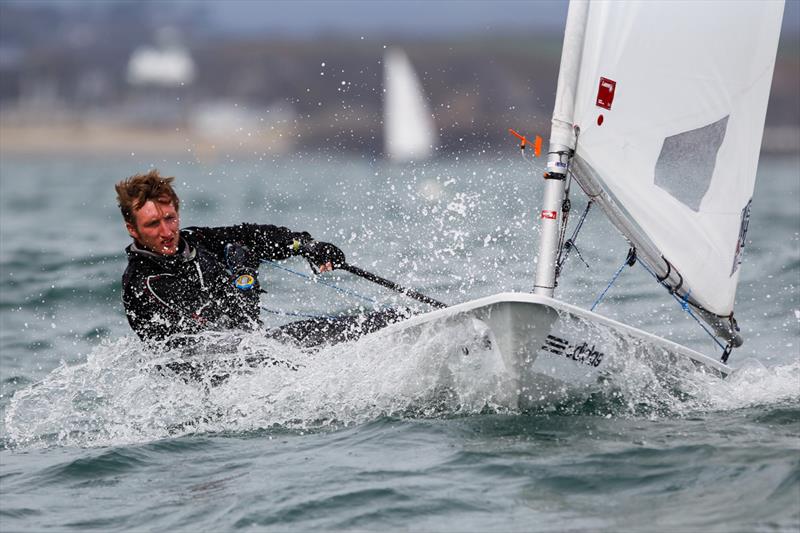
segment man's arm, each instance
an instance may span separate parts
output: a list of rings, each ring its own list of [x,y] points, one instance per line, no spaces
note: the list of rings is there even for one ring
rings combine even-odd
[[[252,255],[260,259],[282,260],[292,256],[301,254],[303,246],[313,241],[311,235],[306,232],[294,232],[285,227],[270,225],[242,224],[234,226],[218,227],[191,227],[186,229],[200,244],[219,257],[224,257],[224,248],[227,243],[238,243],[247,247]]]
[[[207,228],[199,227],[185,228],[194,238],[218,257],[223,258],[225,245],[229,243],[238,243],[247,247],[252,257],[258,260],[263,259],[280,260],[297,255],[305,257],[315,267],[323,271],[338,267],[345,263],[345,257],[339,248],[329,243],[315,241],[308,232],[293,232],[287,228],[271,225],[242,224],[236,226]]]

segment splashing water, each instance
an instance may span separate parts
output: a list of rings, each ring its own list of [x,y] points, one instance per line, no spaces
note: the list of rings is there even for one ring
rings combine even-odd
[[[5,422],[10,447],[105,446],[143,442],[195,433],[268,429],[310,431],[360,424],[385,416],[404,417],[453,417],[491,412],[520,413],[519,387],[494,344],[482,342],[481,322],[468,318],[410,332],[379,332],[356,341],[310,352],[252,333],[237,337],[235,350],[221,355],[212,351],[194,354],[195,371],[189,378],[163,366],[175,353],[150,354],[142,343],[130,337],[102,343],[90,355],[84,364],[62,364],[41,381],[16,392],[9,405]],[[591,414],[607,416],[685,416],[698,411],[728,410],[799,399],[800,362],[768,369],[756,363],[747,364],[724,381],[704,373],[685,368],[665,373],[664,354],[615,354],[613,367],[614,378],[571,388],[559,399],[524,411]],[[205,333],[202,340],[210,347],[231,344],[223,334]]]
[[[189,379],[164,368],[165,357],[148,353],[141,343],[129,337],[104,343],[92,352],[85,363],[71,366],[63,363],[40,382],[16,392],[6,412],[6,428],[10,444],[20,446],[76,445],[95,446],[140,442],[197,432],[247,430],[276,427],[304,430],[361,423],[382,416],[427,416],[472,414],[487,409],[503,410],[514,404],[500,355],[477,343],[451,343],[452,338],[477,338],[469,322],[423,334],[413,339],[379,334],[311,353],[251,333],[241,339],[234,354],[225,353],[226,366],[214,360],[214,353],[195,356],[195,362],[212,362],[201,366]],[[246,365],[241,363],[256,352],[266,364]],[[206,334],[211,344],[220,344],[215,334]]]

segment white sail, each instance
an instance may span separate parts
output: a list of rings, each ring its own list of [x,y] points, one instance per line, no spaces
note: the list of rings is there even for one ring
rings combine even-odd
[[[649,0],[645,1],[598,1],[569,8],[580,13],[584,30],[581,52],[572,54],[580,66],[576,86],[559,86],[559,98],[574,99],[574,117],[565,117],[555,110],[553,126],[567,122],[576,125],[575,155],[571,169],[581,185],[592,197],[596,194],[611,219],[631,240],[642,258],[683,297],[712,315],[727,316],[732,314],[763,129],[783,11],[783,1],[705,1],[685,2]]]
[[[399,50],[391,49],[384,55],[384,134],[385,154],[391,159],[397,161],[420,160],[428,158],[432,155],[436,138],[435,125],[420,83],[406,54]]]

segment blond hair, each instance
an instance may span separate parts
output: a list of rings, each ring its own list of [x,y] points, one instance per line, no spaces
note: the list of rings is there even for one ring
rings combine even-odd
[[[158,170],[154,169],[144,174],[137,174],[121,181],[115,185],[118,203],[124,220],[135,226],[135,211],[141,209],[144,204],[150,200],[161,203],[172,203],[178,212],[180,201],[171,184],[175,177],[162,177]]]

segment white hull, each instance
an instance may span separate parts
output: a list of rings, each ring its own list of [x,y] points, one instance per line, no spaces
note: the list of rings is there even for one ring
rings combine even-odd
[[[517,392],[520,408],[560,398],[577,390],[592,391],[597,384],[626,373],[632,361],[644,362],[660,379],[677,378],[671,381],[678,386],[684,373],[703,372],[723,379],[732,371],[728,366],[690,349],[583,309],[543,296],[524,293],[501,293],[417,316],[387,328],[384,333],[411,339],[446,329],[451,325],[471,323],[472,338],[459,339],[463,344],[455,343],[463,350],[488,348],[499,351],[507,374]]]

